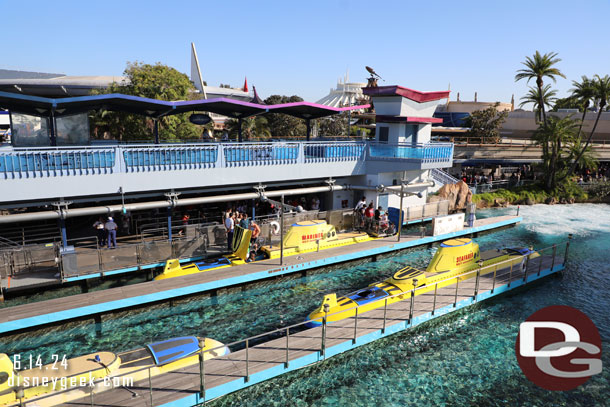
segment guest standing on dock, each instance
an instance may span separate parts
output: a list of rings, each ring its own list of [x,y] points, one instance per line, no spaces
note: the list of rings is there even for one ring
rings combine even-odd
[[[112,245],[112,248],[116,248],[116,232],[118,227],[116,223],[114,221],[112,217],[109,217],[107,222],[105,224],[105,228],[107,232],[107,247],[110,249]]]
[[[225,220],[225,226],[227,234],[227,240],[228,250],[231,251],[232,249],[232,243],[234,231],[235,221],[235,213],[230,213],[228,217]]]
[[[101,247],[105,245],[106,240],[106,236],[105,225],[102,217],[99,217],[97,221],[93,224],[93,227],[96,231],[98,247]]]

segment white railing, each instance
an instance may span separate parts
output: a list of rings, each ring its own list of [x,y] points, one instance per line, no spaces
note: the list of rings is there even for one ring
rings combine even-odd
[[[432,143],[415,145],[407,144],[392,145],[360,141],[331,141],[323,142],[285,141],[287,142],[229,143],[210,143],[163,145],[145,144],[106,146],[21,148],[8,148],[0,150],[0,179],[10,179],[116,173],[144,172],[233,167],[287,165],[375,160],[409,161],[423,163],[451,164],[453,151],[453,143]]]

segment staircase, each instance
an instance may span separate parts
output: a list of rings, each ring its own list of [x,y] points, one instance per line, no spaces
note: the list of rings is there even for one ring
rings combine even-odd
[[[430,177],[434,180],[436,185],[432,189],[434,192],[441,188],[443,185],[450,184],[454,184],[460,181],[459,180],[446,172],[440,169],[430,169]]]

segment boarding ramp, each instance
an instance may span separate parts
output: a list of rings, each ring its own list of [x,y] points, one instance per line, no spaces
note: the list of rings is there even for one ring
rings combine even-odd
[[[27,273],[56,270],[56,256],[57,246],[54,242],[47,244],[37,244],[0,249],[0,275],[4,278],[6,278]]]
[[[172,227],[172,239],[169,241],[167,228],[146,232],[128,242],[120,241],[115,249],[109,249],[100,245],[95,236],[69,239],[67,247],[63,249],[60,242],[21,245],[4,239],[0,248],[0,277],[3,289],[14,289],[41,284],[54,284],[85,276],[98,276],[161,267],[168,259],[195,260],[210,257],[219,257],[226,254],[226,232],[224,226],[217,223],[178,225]]]
[[[222,225],[214,224],[188,225],[172,226],[172,241],[168,237],[168,229],[150,230],[146,233],[142,233],[141,241],[136,243],[119,244],[116,249],[110,249],[103,247],[82,247],[77,249],[74,254],[65,254],[60,257],[60,271],[62,280],[89,274],[119,273],[162,266],[168,259],[195,260],[204,258],[221,256],[226,250],[226,232]],[[153,232],[157,233],[153,239],[148,236]]]

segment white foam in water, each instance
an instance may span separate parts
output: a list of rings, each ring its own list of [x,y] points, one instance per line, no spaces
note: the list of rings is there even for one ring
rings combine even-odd
[[[598,233],[608,233],[610,230],[610,205],[602,204],[585,204],[557,205],[551,206],[540,204],[541,205],[521,206],[519,214],[523,217],[523,226],[528,230],[539,234],[555,236],[564,236],[571,233],[576,237],[582,237]],[[514,214],[514,210],[511,206],[510,210],[509,214]]]

